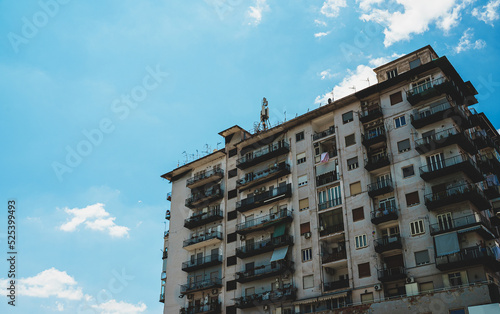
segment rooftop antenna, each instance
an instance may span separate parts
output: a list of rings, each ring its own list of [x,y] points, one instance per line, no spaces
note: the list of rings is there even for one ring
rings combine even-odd
[[[186,151],[183,151],[182,154],[184,155],[185,159],[185,164],[188,163],[188,156]]]
[[[356,87],[354,85],[351,87],[349,87],[349,89],[353,89],[355,93],[356,91]]]
[[[262,103],[262,105],[260,117],[260,124],[261,124],[264,131],[269,127],[269,113],[268,102],[266,98],[264,96]]]
[[[218,151],[218,146],[222,143],[220,142],[218,142],[217,145],[217,149]]]
[[[367,81],[369,86],[370,86],[370,81],[368,76],[366,80]]]

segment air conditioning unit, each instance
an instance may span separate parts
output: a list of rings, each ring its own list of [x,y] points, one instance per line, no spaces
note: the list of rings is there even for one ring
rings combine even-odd
[[[240,235],[240,240],[242,241],[246,239],[245,235]]]
[[[194,297],[194,295],[192,294],[188,294],[187,297],[187,299],[192,300]]]
[[[311,233],[310,232],[306,232],[305,234],[304,232],[304,236],[307,240],[308,239],[311,237]]]
[[[319,229],[320,232],[324,231],[324,226],[320,226]]]
[[[266,311],[269,310],[269,305],[264,305],[263,309]]]
[[[377,291],[381,290],[381,285],[376,285],[375,284],[374,289]]]
[[[415,282],[415,278],[413,277],[408,277],[407,279],[406,277],[406,282],[407,284],[414,283]]]

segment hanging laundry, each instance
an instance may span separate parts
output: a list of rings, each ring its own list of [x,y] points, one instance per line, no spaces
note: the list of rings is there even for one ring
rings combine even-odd
[[[329,161],[329,156],[328,152],[324,152],[326,153],[322,153],[321,156],[321,162],[324,163]]]

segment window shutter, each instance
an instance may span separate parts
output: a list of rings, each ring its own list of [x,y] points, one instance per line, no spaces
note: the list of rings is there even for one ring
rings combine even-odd
[[[391,105],[394,105],[403,101],[402,96],[402,95],[401,91],[398,92],[391,95],[390,96]]]
[[[420,203],[419,200],[419,198],[418,191],[414,191],[416,192],[409,193],[405,195],[407,204],[407,206],[410,206],[415,205]]]
[[[409,139],[404,140],[397,143],[399,152],[403,152],[409,150],[411,148]]]
[[[306,223],[304,223],[300,225],[300,230],[302,236],[304,234],[310,232],[310,223],[308,222]]]
[[[371,275],[370,268],[370,264],[368,263],[361,263],[363,264],[358,264],[358,268],[359,278],[366,277],[370,276]]]
[[[353,221],[357,221],[365,219],[364,218],[364,212],[363,207],[361,207],[352,210]]]
[[[309,208],[309,198],[307,198],[299,200],[299,210],[303,210]]]
[[[351,196],[356,195],[361,193],[361,183],[359,182],[355,182],[357,183],[350,184],[350,191]]]

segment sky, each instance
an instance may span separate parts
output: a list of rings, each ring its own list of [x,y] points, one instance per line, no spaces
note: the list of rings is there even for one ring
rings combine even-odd
[[[476,111],[486,113],[496,128],[500,128],[498,100],[500,96],[500,0],[390,0],[247,0],[141,1],[124,0],[92,1],[61,0],[9,1],[0,1],[0,201],[0,296],[0,313],[161,313],[163,305],[159,301],[163,233],[168,224],[163,217],[170,205],[165,196],[172,186],[159,175],[223,146],[223,139],[217,133],[236,124],[251,131],[258,120],[262,98],[266,97],[269,103],[271,124],[277,124],[325,104],[328,98],[337,99],[376,83],[373,68],[430,44],[439,56],[447,56],[465,81],[470,80],[479,92]],[[9,268],[7,240],[8,200],[15,200],[16,307],[8,305]]]

